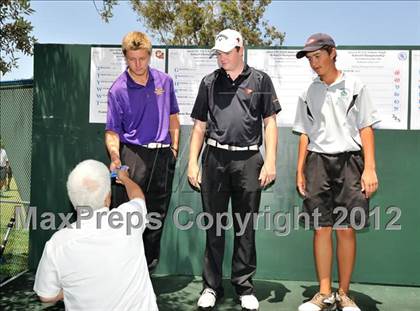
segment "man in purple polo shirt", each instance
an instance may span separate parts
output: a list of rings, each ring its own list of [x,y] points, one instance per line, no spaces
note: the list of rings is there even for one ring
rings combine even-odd
[[[130,177],[144,190],[149,214],[153,212],[154,226],[146,229],[143,236],[146,257],[150,272],[156,267],[159,259],[160,251],[160,243],[164,221],[166,216],[172,190],[172,184],[178,150],[179,132],[180,127],[178,114],[179,110],[176,98],[172,79],[166,74],[155,69],[149,67],[152,48],[151,42],[145,34],[140,32],[130,32],[123,39],[122,48],[127,64],[127,69],[118,77],[109,90],[107,119],[105,137],[105,141],[111,160],[110,169],[111,171],[123,164],[129,166]],[[118,185],[115,191],[115,200],[112,205],[117,206],[129,200],[123,188]]]

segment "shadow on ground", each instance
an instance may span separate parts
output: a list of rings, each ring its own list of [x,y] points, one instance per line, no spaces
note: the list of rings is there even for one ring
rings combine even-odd
[[[54,311],[65,310],[63,303],[57,303],[56,305],[48,304],[44,304],[40,303],[36,295],[32,290],[34,282],[34,275],[31,273],[26,273],[17,279],[7,284],[1,288],[0,306],[0,310],[6,311],[29,310],[43,310]]]
[[[202,288],[201,281],[189,276],[169,276],[171,277],[153,278],[154,287],[158,296],[158,300],[159,310],[163,311],[182,310],[197,310],[196,304]],[[275,304],[283,301],[286,295],[291,291],[279,282],[261,281],[254,281],[255,288],[257,288],[257,297],[259,301],[265,301],[266,303],[273,304],[273,309],[275,308]],[[223,285],[225,292],[224,297],[219,300],[213,311],[241,310],[238,298],[229,280],[224,280]]]
[[[196,302],[199,296],[201,288],[201,281],[191,276],[158,276],[151,279],[156,292],[159,309],[160,311],[187,310],[195,310]],[[63,302],[55,305],[47,304],[41,304],[32,290],[34,281],[34,275],[29,272],[7,284],[1,288],[0,309],[5,311],[26,310],[45,310],[52,311],[65,310]],[[257,289],[257,296],[260,301],[264,300],[270,304],[273,304],[284,301],[285,295],[291,291],[278,282],[262,281],[255,281],[255,285]],[[219,311],[226,310],[241,310],[237,297],[229,280],[224,280],[223,285],[225,289],[225,295],[220,301],[215,309]]]

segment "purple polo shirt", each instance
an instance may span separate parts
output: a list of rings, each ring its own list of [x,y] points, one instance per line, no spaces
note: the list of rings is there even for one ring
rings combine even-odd
[[[165,73],[149,67],[149,77],[146,85],[143,86],[135,82],[130,76],[126,70],[118,77],[111,87],[108,94],[108,105],[106,129],[118,133],[122,143],[126,143],[140,145],[155,142],[170,144],[171,140],[169,132],[169,115],[178,113],[179,109],[175,94],[172,78]]]

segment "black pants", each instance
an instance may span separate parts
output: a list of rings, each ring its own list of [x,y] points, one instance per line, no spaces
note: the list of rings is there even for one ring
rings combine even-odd
[[[128,165],[130,178],[140,186],[144,193],[148,214],[152,213],[153,226],[158,228],[146,228],[143,237],[146,258],[150,270],[156,267],[160,254],[160,242],[163,230],[163,226],[167,213],[170,201],[176,160],[170,148],[150,149],[140,146],[134,145],[122,144],[120,152],[120,157],[123,165]],[[116,184],[113,188],[112,208],[116,207],[123,203],[129,201],[124,187]],[[157,221],[161,222],[160,226],[154,225]]]
[[[217,236],[217,214],[227,213],[229,200],[232,199],[233,224],[235,233],[232,263],[232,270],[231,281],[235,288],[238,295],[252,294],[254,290],[252,278],[256,270],[256,260],[254,216],[258,213],[261,195],[261,189],[258,179],[264,160],[258,151],[228,151],[210,146],[206,146],[202,159],[203,172],[201,189],[202,201],[204,212],[209,213],[214,219],[213,226],[206,231],[206,245],[203,270],[203,288],[213,288],[219,295],[223,295],[222,278],[222,267],[224,254],[225,238],[224,229]],[[243,235],[236,235],[242,230]]]

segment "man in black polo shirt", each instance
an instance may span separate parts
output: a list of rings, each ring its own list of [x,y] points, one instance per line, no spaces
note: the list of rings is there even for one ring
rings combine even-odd
[[[191,116],[195,121],[191,137],[188,171],[189,183],[201,190],[203,210],[213,216],[213,225],[206,231],[207,235],[203,272],[203,291],[198,302],[199,308],[210,308],[214,306],[217,298],[223,295],[222,280],[222,267],[224,251],[224,231],[218,232],[217,227],[217,219],[228,220],[222,214],[227,212],[230,198],[232,202],[233,221],[235,233],[231,280],[240,299],[242,308],[249,310],[258,310],[259,304],[254,292],[252,278],[256,270],[256,260],[254,218],[258,212],[262,189],[274,181],[276,176],[276,156],[277,136],[276,115],[281,109],[271,80],[268,75],[245,64],[243,60],[244,49],[242,35],[238,32],[227,28],[217,35],[213,49],[216,55],[220,69],[204,77],[201,83]],[[202,157],[202,180],[198,163],[198,159],[204,140],[206,144]],[[265,140],[265,162],[259,151],[263,141],[262,134],[263,124]]]

